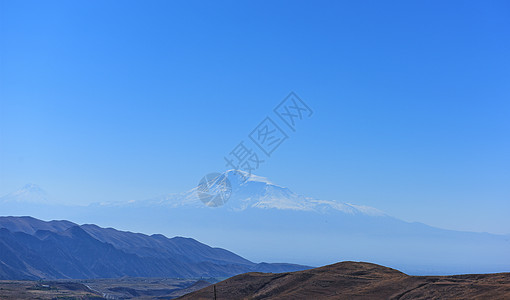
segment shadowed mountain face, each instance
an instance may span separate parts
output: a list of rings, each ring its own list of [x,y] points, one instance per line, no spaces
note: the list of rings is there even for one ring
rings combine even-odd
[[[0,279],[81,278],[112,278],[126,276],[143,277],[226,277],[246,272],[263,270],[274,272],[301,270],[308,267],[288,264],[255,264],[229,251],[218,248],[212,248],[193,239],[177,237],[169,239],[162,235],[147,235],[120,231],[110,228],[105,229],[94,225],[79,225],[66,221],[56,221],[46,222],[29,217],[0,217]]]
[[[290,273],[273,274],[255,273],[248,273],[232,277],[216,284],[217,299],[454,299],[510,299],[510,273],[473,275],[437,276],[410,276],[393,269],[369,263],[355,262],[343,262],[314,269]],[[214,294],[213,286],[210,286],[184,296],[178,299],[212,299]]]

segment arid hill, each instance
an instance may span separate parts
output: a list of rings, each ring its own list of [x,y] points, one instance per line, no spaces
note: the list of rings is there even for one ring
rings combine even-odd
[[[235,276],[216,284],[216,295],[218,300],[223,299],[510,299],[510,273],[482,274],[443,276],[410,276],[396,270],[374,264],[361,262],[341,262],[336,264],[308,270],[286,273],[248,273]],[[186,295],[178,299],[214,299],[213,285]]]

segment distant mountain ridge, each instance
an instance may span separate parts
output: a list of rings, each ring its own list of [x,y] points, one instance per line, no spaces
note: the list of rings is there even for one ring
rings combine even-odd
[[[54,221],[46,222],[30,217],[0,217],[0,279],[48,279],[71,278],[104,278],[128,276],[143,277],[226,277],[250,271],[262,270],[276,272],[305,269],[310,267],[288,264],[256,264],[224,249],[210,247],[190,238],[167,238],[162,235],[149,235],[121,231],[89,224],[81,226],[68,221]]]
[[[57,221],[55,220],[47,222],[30,217],[15,217],[9,216],[7,217],[0,217],[0,228],[5,228],[12,232],[23,232],[32,235],[37,231],[42,230],[57,232],[65,231],[69,228],[78,225],[68,221]]]
[[[321,213],[332,211],[338,211],[349,214],[361,214],[377,216],[387,215],[382,210],[367,206],[328,200],[321,200],[297,194],[289,189],[276,184],[264,177],[237,170],[227,170],[224,174],[232,186],[232,195],[223,208],[234,211],[242,211],[248,209],[273,209],[299,211],[311,211]],[[139,200],[92,203],[90,207],[156,207],[179,208],[207,208],[200,200],[196,187],[181,193],[163,195],[143,200]],[[40,187],[34,184],[27,184],[16,191],[0,197],[0,203],[21,207],[25,203],[55,205],[55,202],[50,202],[46,192]]]

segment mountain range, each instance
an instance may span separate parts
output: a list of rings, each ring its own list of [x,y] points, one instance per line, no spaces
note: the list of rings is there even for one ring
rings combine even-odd
[[[223,206],[211,207],[204,205],[197,194],[197,187],[182,193],[163,195],[144,200],[133,201],[93,203],[85,206],[36,203],[27,204],[31,194],[20,192],[13,194],[22,195],[26,199],[11,199],[9,195],[0,198],[0,207],[3,215],[29,215],[43,219],[67,219],[80,223],[94,223],[104,227],[113,227],[125,230],[148,233],[161,233],[167,236],[186,236],[233,251],[253,261],[286,262],[315,266],[330,264],[341,260],[368,261],[393,267],[413,275],[433,274],[484,273],[504,272],[510,270],[510,235],[505,235],[447,230],[413,222],[408,222],[395,218],[376,208],[354,203],[317,199],[298,194],[263,177],[231,170],[224,173],[231,186],[231,196]]]
[[[0,217],[0,279],[54,279],[71,278],[75,279],[92,278],[114,278],[126,276],[135,277],[168,277],[183,278],[206,277],[227,277],[250,271],[262,271],[277,272],[306,269],[310,267],[283,263],[277,264],[262,263],[256,264],[224,249],[210,247],[193,239],[180,237],[168,238],[160,234],[148,235],[116,230],[112,228],[103,228],[90,224],[80,225],[67,221],[53,221],[47,222],[30,217]]]

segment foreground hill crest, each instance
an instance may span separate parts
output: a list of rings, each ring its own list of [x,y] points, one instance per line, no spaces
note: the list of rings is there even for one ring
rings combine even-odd
[[[215,287],[218,299],[402,299],[510,299],[510,273],[444,276],[409,276],[397,270],[370,263],[346,261],[318,268],[296,272],[275,274],[253,273],[241,274],[217,283]],[[184,296],[178,299],[210,299],[214,292],[210,286]]]

